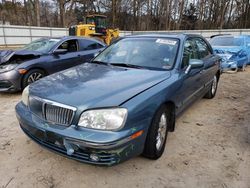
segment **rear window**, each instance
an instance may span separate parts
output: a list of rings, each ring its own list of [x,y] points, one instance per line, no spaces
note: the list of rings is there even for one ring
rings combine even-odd
[[[210,42],[212,46],[240,46],[244,45],[244,39],[239,37],[235,37],[229,36],[231,37],[214,37],[213,40],[212,38]]]

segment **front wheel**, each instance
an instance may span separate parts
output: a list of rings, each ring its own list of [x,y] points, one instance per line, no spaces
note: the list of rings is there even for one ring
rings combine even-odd
[[[170,112],[166,105],[162,105],[157,111],[154,117],[148,132],[144,148],[143,155],[148,158],[152,159],[156,159],[155,160],[161,157],[164,151],[168,133],[169,128],[170,124],[171,113]]]
[[[218,79],[217,75],[214,75],[214,77],[211,85],[209,90],[204,97],[208,99],[211,99],[215,97],[217,91],[218,83]]]
[[[39,69],[35,69],[28,71],[24,76],[22,82],[22,87],[24,88],[34,82],[39,80],[45,76],[45,75],[44,71],[43,71]]]
[[[241,70],[242,72],[246,71],[246,68],[247,64],[243,64]]]

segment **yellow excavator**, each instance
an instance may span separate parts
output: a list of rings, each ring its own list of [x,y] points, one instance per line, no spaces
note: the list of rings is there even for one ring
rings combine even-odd
[[[102,41],[108,45],[113,41],[119,37],[119,29],[113,29],[107,28],[107,17],[103,15],[94,14],[92,15],[88,15],[85,19],[85,23],[79,23],[78,25],[74,25],[69,28],[69,35],[72,36],[76,36],[93,37]]]

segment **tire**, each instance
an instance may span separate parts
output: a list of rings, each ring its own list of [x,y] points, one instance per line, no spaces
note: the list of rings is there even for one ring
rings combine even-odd
[[[211,85],[209,90],[204,97],[204,98],[211,99],[215,97],[217,91],[218,83],[218,76],[216,75],[214,75],[213,81]]]
[[[149,128],[145,144],[143,153],[142,155],[147,158],[155,160],[161,157],[164,151],[168,133],[170,127],[171,119],[171,113],[170,109],[168,109],[166,105],[162,105],[157,111],[154,117],[153,118],[150,128]],[[163,124],[165,121],[165,125]]]
[[[242,72],[246,71],[246,68],[247,64],[243,64],[241,70]]]
[[[37,81],[45,76],[45,72],[43,70],[39,69],[33,69],[29,71],[24,75],[22,82],[22,87],[23,89],[27,86],[36,81]]]
[[[226,72],[228,73],[237,73],[238,71],[238,67],[236,68],[234,68],[229,71]]]

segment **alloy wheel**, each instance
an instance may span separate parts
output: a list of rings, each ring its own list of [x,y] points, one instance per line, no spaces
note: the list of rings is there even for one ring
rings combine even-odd
[[[213,82],[212,85],[212,90],[211,91],[213,95],[215,94],[217,87],[217,76],[214,76]]]
[[[165,113],[164,112],[161,116],[159,124],[158,133],[156,139],[156,148],[158,151],[161,150],[162,147],[164,143],[166,137],[167,127],[167,117]]]
[[[42,78],[43,76],[44,75],[38,72],[35,72],[33,73],[28,77],[28,82],[27,80],[28,84],[30,84]]]

